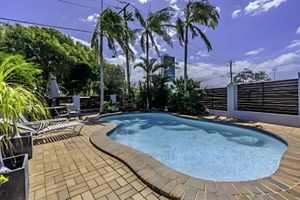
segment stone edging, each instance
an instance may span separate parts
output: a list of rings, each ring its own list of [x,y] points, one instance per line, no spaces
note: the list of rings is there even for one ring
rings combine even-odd
[[[300,180],[300,154],[296,151],[300,150],[300,145],[293,139],[296,139],[284,133],[272,132],[273,135],[282,139],[288,144],[288,148],[283,156],[278,170],[271,176],[253,181],[233,182],[218,182],[206,180],[189,176],[179,172],[166,166],[152,157],[139,151],[125,145],[120,144],[109,139],[107,135],[117,127],[115,124],[109,123],[104,123],[105,128],[93,133],[90,137],[90,141],[95,147],[116,158],[125,164],[148,186],[157,192],[169,198],[176,199],[195,199],[200,196],[209,194],[213,197],[221,197],[221,199],[226,199],[225,197],[242,197],[253,196],[278,195],[278,193],[288,193],[285,195],[300,196],[300,191],[298,191]],[[183,116],[182,117],[194,119],[196,117]]]

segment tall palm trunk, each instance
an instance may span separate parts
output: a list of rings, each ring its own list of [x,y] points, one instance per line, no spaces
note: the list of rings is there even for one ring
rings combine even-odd
[[[187,72],[188,52],[188,28],[186,25],[185,30],[185,34],[184,49],[184,91],[186,95],[187,89],[187,78],[188,80]]]
[[[146,109],[149,110],[150,98],[149,80],[149,72],[147,68],[146,79],[147,95]],[[149,63],[149,37],[147,33],[146,42],[146,54],[147,66]]]
[[[187,78],[188,80],[187,72],[188,56],[188,30],[189,26],[188,28],[189,17],[190,13],[189,15],[189,6],[187,6],[186,15],[185,30],[184,47],[184,92],[186,97],[187,91]]]
[[[104,97],[104,68],[103,64],[104,66],[103,55],[103,39],[102,32],[101,30],[100,37],[100,45],[99,49],[100,65],[100,113],[103,113]]]
[[[131,90],[130,75],[130,63],[129,59],[128,50],[125,51],[126,57],[126,62],[127,78],[127,87],[129,98],[130,100],[131,98]]]

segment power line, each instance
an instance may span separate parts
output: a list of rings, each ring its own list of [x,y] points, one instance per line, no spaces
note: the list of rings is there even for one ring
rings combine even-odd
[[[213,62],[219,63],[217,64],[223,65],[228,62],[226,61],[221,61],[217,59],[216,59],[210,55],[206,57],[201,57],[204,59],[210,59],[215,61]],[[196,54],[195,52],[199,50],[197,49],[193,46],[189,46],[193,48],[194,52],[193,53],[197,55],[198,51]]]
[[[97,11],[99,11],[99,10],[93,7],[88,6],[86,5],[75,3],[69,1],[61,0],[57,0],[57,1],[67,4],[74,6],[85,8],[90,9]],[[109,7],[113,7],[117,9],[118,7],[114,5],[106,3],[104,3],[105,5]],[[101,3],[101,2],[94,0],[88,0],[95,3]]]
[[[226,60],[214,55],[210,54],[209,55],[211,58],[224,64],[224,63],[228,63],[227,62]],[[195,47],[197,46],[192,43],[190,43],[190,46],[194,48],[194,50],[198,51],[198,47]]]
[[[85,8],[95,10],[99,11],[98,10],[98,9],[91,7],[81,4],[76,3],[63,0],[57,0],[57,1],[67,4],[74,6]]]
[[[88,33],[93,33],[93,31],[86,30],[73,28],[60,26],[54,25],[45,24],[33,22],[26,21],[13,19],[8,18],[0,17],[0,20],[15,22],[20,23],[32,25],[36,25],[37,26],[53,28],[66,30],[73,31]]]
[[[140,11],[140,13],[141,13],[145,16],[147,16],[147,14],[140,9],[136,7],[136,6],[129,2],[122,0],[115,0],[118,1],[120,3],[124,4],[128,4],[135,9]]]

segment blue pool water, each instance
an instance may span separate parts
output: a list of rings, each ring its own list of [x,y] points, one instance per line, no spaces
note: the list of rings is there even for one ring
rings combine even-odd
[[[266,134],[253,130],[211,122],[183,118],[161,113],[140,113],[136,114],[125,114],[103,117],[99,119],[102,121],[109,121],[120,125],[108,136],[113,140],[119,143],[132,147],[153,157],[163,163],[167,166],[188,175],[208,180],[221,181],[245,181],[258,179],[272,175],[279,167],[281,157],[287,148],[286,144],[280,140]]]

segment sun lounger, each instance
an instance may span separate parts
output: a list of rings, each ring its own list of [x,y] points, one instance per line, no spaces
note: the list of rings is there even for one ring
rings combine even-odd
[[[18,128],[22,131],[31,132],[33,136],[33,139],[37,138],[51,132],[56,132],[64,130],[73,132],[78,134],[79,136],[84,125],[84,124],[77,121],[72,121],[60,122],[52,124],[49,124],[49,120],[45,120],[43,121],[38,121],[38,126],[31,127],[31,126],[23,124],[24,123],[17,123]],[[0,124],[2,122],[1,118],[0,120]],[[13,125],[12,123],[11,121],[11,125]]]
[[[53,132],[57,132],[63,130],[65,130],[73,132],[78,134],[79,136],[80,134],[82,129],[84,125],[84,124],[81,123],[77,121],[71,121],[69,122],[60,122],[55,124],[49,125],[41,123],[39,127],[33,133],[33,135],[34,139],[41,136],[45,135],[46,133]],[[78,127],[80,128],[77,128]]]

